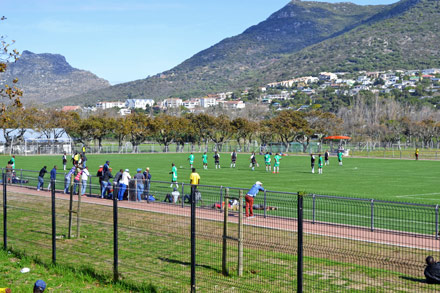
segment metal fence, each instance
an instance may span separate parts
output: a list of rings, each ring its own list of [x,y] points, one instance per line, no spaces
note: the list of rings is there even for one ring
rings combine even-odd
[[[437,288],[422,281],[425,256],[432,255],[437,258],[440,252],[438,205],[413,204],[309,194],[264,191],[258,194],[253,205],[255,218],[245,218],[244,211],[246,190],[231,187],[199,185],[194,191],[189,184],[151,181],[147,189],[138,189],[134,180],[130,183],[123,201],[100,199],[100,185],[95,176],[88,181],[86,196],[74,195],[74,185],[69,186],[69,194],[63,194],[64,182],[58,181],[53,184],[53,195],[46,191],[36,191],[38,171],[16,170],[9,184],[4,184],[8,177],[3,175],[2,230],[4,249],[21,252],[47,263],[53,262],[80,272],[91,272],[104,283],[113,279],[126,283],[132,291],[141,291],[153,287],[160,291],[186,292],[190,291],[291,292],[302,288],[306,291],[370,291],[433,290]],[[117,186],[112,186],[105,195],[110,198],[119,191]],[[142,199],[141,203],[136,201],[138,191]]]

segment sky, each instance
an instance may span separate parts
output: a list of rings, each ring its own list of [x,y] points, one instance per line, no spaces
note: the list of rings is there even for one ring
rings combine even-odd
[[[74,67],[90,71],[114,84],[145,78],[172,68],[200,51],[210,47],[225,38],[240,34],[249,27],[262,21],[287,4],[289,0],[120,0],[30,0],[12,1],[1,0],[1,14],[8,18],[0,24],[0,35],[6,36],[7,41],[15,40],[14,48],[20,51],[27,50],[36,53],[51,53],[64,55],[68,63]],[[398,0],[352,0],[351,2],[362,5],[392,4]],[[325,0],[333,3],[342,1]]]

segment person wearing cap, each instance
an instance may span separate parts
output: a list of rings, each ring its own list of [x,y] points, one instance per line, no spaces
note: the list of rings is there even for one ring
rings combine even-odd
[[[151,168],[147,167],[144,172],[143,174],[145,178],[144,193],[144,195],[146,196],[147,202],[148,200],[149,192],[150,188],[150,184],[151,176],[150,169]]]
[[[42,280],[37,280],[34,285],[33,290],[34,293],[37,293],[44,292],[46,288],[46,283]]]
[[[123,200],[123,197],[126,189],[129,184],[129,180],[131,179],[131,175],[129,173],[129,169],[125,169],[125,170],[122,174],[120,181],[119,188],[118,196],[118,200]]]
[[[103,174],[109,169],[110,161],[107,160],[105,164],[103,166]]]
[[[138,167],[137,172],[134,176],[134,178],[136,181],[137,199],[137,201],[141,201],[144,188],[145,180],[145,178],[141,168],[139,168]]]
[[[258,193],[260,191],[264,191],[264,189],[262,186],[263,184],[259,181],[257,181],[251,188],[247,193],[245,197],[245,201],[246,203],[245,207],[246,215],[247,218],[253,218],[253,205],[254,199]]]
[[[100,165],[97,172],[96,176],[99,178],[100,190],[102,190],[102,185],[103,169],[103,165]]]

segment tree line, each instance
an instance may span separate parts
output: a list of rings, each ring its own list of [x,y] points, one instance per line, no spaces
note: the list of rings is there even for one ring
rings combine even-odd
[[[75,140],[86,145],[96,142],[100,151],[104,140],[118,141],[120,151],[125,142],[131,142],[136,153],[139,145],[147,141],[154,141],[162,145],[165,151],[173,142],[182,150],[186,142],[198,146],[211,142],[216,145],[217,150],[221,151],[224,143],[230,140],[235,140],[240,148],[245,144],[256,141],[261,145],[272,143],[280,143],[285,145],[287,152],[292,142],[299,142],[303,147],[306,152],[312,140],[322,143],[325,136],[342,134],[352,136],[355,141],[370,141],[388,143],[409,142],[416,141],[431,146],[433,141],[440,141],[440,124],[431,112],[418,111],[415,115],[410,108],[402,108],[401,104],[384,101],[362,101],[354,102],[352,107],[341,109],[337,114],[315,110],[310,110],[305,112],[292,110],[276,111],[259,120],[242,117],[231,118],[225,114],[189,113],[179,116],[162,113],[156,116],[135,112],[126,116],[111,116],[105,112],[82,116],[76,112],[64,112],[53,109],[41,109],[10,106],[1,115],[0,123],[6,146],[10,146],[13,141],[19,144],[28,128],[38,131],[47,139],[59,139],[65,132]],[[419,119],[409,119],[412,115]]]

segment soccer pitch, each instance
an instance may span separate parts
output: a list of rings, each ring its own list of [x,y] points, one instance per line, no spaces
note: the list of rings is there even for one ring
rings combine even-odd
[[[265,171],[263,156],[257,155],[259,166],[253,171],[249,168],[250,154],[238,154],[236,168],[230,168],[230,153],[221,153],[220,159],[221,169],[215,169],[213,153],[208,153],[208,170],[204,170],[202,166],[202,153],[194,153],[195,157],[194,166],[201,177],[201,184],[230,187],[249,188],[257,181],[261,181],[266,190],[292,192],[305,191],[309,193],[386,200],[392,201],[435,204],[440,203],[440,189],[437,184],[440,177],[439,162],[435,161],[423,161],[390,159],[344,158],[342,167],[338,165],[337,158],[330,156],[330,165],[323,168],[323,174],[317,174],[317,164],[315,164],[315,174],[311,173],[310,156],[285,156],[281,159],[280,173],[276,174]],[[149,167],[154,181],[171,181],[171,164],[175,163],[178,169],[178,181],[188,183],[191,171],[188,159],[189,153],[171,154],[117,154],[87,155],[87,165],[91,174],[95,176],[99,166],[109,160],[114,174],[120,169],[129,169],[133,176],[137,169]],[[58,174],[62,172],[62,156],[45,156],[16,156],[16,169],[34,170],[38,171],[46,164],[49,172],[53,165],[58,165]],[[3,166],[5,166],[10,156],[2,156]],[[72,166],[69,160],[67,168]],[[59,174],[58,179],[63,177]],[[47,173],[46,182],[49,177]]]

